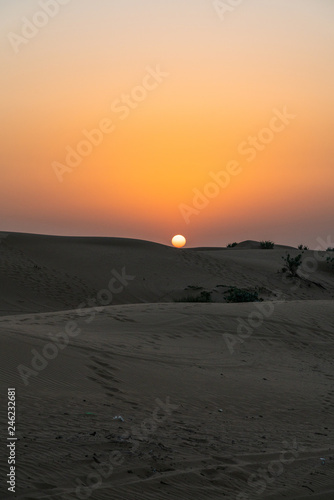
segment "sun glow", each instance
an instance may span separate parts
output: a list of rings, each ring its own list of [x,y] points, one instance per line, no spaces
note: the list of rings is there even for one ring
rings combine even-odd
[[[186,240],[184,236],[180,235],[175,235],[171,240],[174,247],[179,248],[183,247],[186,243]]]

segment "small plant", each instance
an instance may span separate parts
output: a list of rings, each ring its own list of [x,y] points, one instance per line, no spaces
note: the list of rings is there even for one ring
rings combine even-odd
[[[234,243],[229,243],[227,246],[227,248],[232,248],[236,246],[237,246],[238,243],[236,242],[232,242]]]
[[[284,257],[281,258],[283,259],[285,264],[282,269],[283,272],[288,272],[289,275],[293,277],[297,277],[298,276],[297,272],[302,263],[302,253],[297,255],[296,257],[291,257],[289,253]]]
[[[231,287],[224,293],[229,294],[224,298],[226,298],[226,302],[232,303],[249,302],[258,302],[263,300],[258,297],[258,292],[256,291],[250,291],[246,289],[240,289],[236,287]]]
[[[326,251],[329,251],[334,252],[334,247],[328,247]]]
[[[269,240],[270,241],[261,241],[260,244],[261,248],[264,249],[273,249],[275,244],[273,243],[275,242],[273,242]]]
[[[299,250],[304,250],[302,251],[309,250],[309,247],[302,244],[301,243],[298,247]]]
[[[196,291],[203,290],[203,287],[199,286],[192,285],[188,285],[185,289],[186,290],[194,290]]]
[[[211,296],[211,292],[203,291],[201,293],[198,301],[201,302],[211,302],[212,300]]]
[[[327,255],[326,261],[332,268],[334,271],[334,257],[328,256]],[[334,250],[330,250],[330,251],[334,251]]]
[[[187,296],[180,299],[175,300],[175,302],[196,302],[207,303],[212,301],[211,294],[211,292],[203,291],[202,291],[200,295],[196,297],[191,296]]]

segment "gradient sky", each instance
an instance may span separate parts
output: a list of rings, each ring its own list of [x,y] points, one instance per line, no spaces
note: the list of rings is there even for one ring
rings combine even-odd
[[[334,119],[334,4],[333,0],[245,0],[225,13],[217,11],[212,0],[76,0],[62,1],[53,17],[38,14],[47,0],[0,0],[2,81],[1,102],[1,172],[0,195],[1,230],[52,234],[118,236],[146,239],[168,244],[175,233],[185,234],[190,246],[224,245],[232,241],[272,239],[278,243],[316,245],[316,238],[333,234],[334,143],[333,139]],[[241,171],[186,223],[179,205],[193,206],[194,188],[202,192],[211,180],[209,173],[223,171],[232,159],[239,163]],[[94,129],[107,119],[113,124],[113,132],[103,134],[103,139],[74,169],[66,164],[66,148],[76,148],[85,137],[82,131]],[[251,162],[242,145],[271,124],[275,109],[282,111],[285,107],[294,118],[261,147]],[[152,89],[155,80],[146,78],[151,90],[138,90],[150,69],[158,68],[167,75]],[[131,108],[119,110],[119,101],[134,92],[138,99]],[[54,169],[55,161],[69,169],[59,182]],[[25,18],[44,25],[29,33]]]

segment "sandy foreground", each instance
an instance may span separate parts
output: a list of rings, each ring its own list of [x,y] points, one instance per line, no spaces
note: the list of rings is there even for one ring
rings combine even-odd
[[[1,358],[0,377],[2,400],[6,403],[7,387],[16,387],[17,436],[16,453],[16,496],[7,491],[6,407],[2,404],[1,498],[38,499],[148,500],[153,499],[308,499],[334,499],[334,381],[333,352],[334,274],[310,251],[304,253],[309,259],[308,273],[303,280],[292,280],[277,272],[282,266],[282,255],[299,251],[279,247],[273,250],[260,250],[253,241],[232,249],[200,249],[178,250],[152,243],[133,240],[98,238],[62,238],[2,233],[0,240],[0,344]],[[257,289],[264,302],[226,303],[223,294],[229,286]],[[198,293],[200,289],[210,292],[214,303],[173,302]]]

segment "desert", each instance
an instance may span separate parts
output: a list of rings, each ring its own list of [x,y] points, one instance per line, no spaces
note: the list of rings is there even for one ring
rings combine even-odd
[[[333,498],[333,362],[332,358],[334,277],[323,258],[307,278],[283,278],[281,258],[287,251],[297,255],[299,250],[277,246],[271,250],[261,249],[258,242],[246,240],[233,248],[177,249],[145,241],[116,238],[76,238],[3,233],[0,244],[1,262],[1,389],[4,394],[8,387],[15,387],[17,396],[16,465],[20,486],[16,497],[22,499],[105,499],[226,498],[237,500],[257,498],[328,499]],[[232,286],[241,289],[259,289],[260,302],[225,302],[226,290]],[[192,301],[202,288],[212,294],[210,303]],[[307,250],[306,255],[315,260],[315,252]],[[1,472],[5,475],[8,465],[3,462]],[[114,294],[107,294],[109,281]],[[2,498],[11,498],[11,493],[4,493]]]

